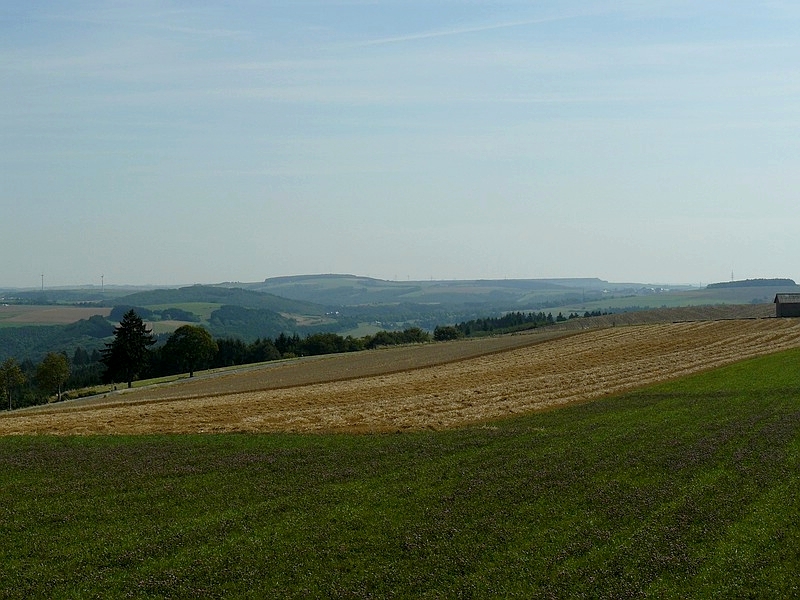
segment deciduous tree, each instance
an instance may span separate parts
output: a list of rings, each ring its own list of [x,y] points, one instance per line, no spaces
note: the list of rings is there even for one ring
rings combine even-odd
[[[437,341],[444,341],[457,339],[463,336],[463,333],[457,327],[448,325],[449,326],[437,326],[434,330],[434,339]]]
[[[68,360],[64,354],[58,353],[48,353],[43,360],[37,367],[36,378],[39,383],[45,390],[57,392],[57,400],[61,401],[62,387],[68,379],[70,375],[70,370]]]
[[[20,366],[14,358],[8,358],[0,367],[0,390],[7,401],[9,412],[12,408],[12,394],[15,389],[25,384],[26,378]]]
[[[208,331],[199,326],[185,325],[178,328],[168,339],[163,351],[181,369],[187,370],[192,378],[195,369],[204,367],[213,359],[218,348],[216,343]]]

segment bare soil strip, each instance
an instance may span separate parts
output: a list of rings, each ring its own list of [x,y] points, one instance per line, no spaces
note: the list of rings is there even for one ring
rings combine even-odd
[[[332,357],[257,370],[235,376],[137,392],[81,405],[60,405],[9,414],[0,419],[0,434],[126,434],[222,432],[374,432],[453,427],[592,399],[800,345],[800,319],[762,319],[658,324],[590,330],[554,339],[526,335],[480,341],[488,345],[470,357],[454,343]],[[415,363],[411,356],[415,352],[439,364]]]

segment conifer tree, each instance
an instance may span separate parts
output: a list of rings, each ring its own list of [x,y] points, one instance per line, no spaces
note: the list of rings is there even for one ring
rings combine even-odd
[[[102,353],[102,361],[106,367],[106,380],[111,381],[126,381],[128,388],[132,387],[132,381],[145,370],[149,361],[149,348],[156,341],[151,332],[134,310],[130,309],[123,317],[119,324],[114,330],[114,340],[107,344]]]

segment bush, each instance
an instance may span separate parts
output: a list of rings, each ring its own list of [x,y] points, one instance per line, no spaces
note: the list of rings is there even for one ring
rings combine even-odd
[[[444,341],[457,339],[463,336],[463,334],[461,330],[454,326],[437,326],[434,330],[434,339],[437,341]]]

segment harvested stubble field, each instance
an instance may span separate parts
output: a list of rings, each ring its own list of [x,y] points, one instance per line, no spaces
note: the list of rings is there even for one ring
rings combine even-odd
[[[227,432],[383,432],[431,428],[446,428],[584,401],[800,345],[800,319],[756,319],[654,324],[586,330],[581,332],[558,331],[381,350],[271,364],[253,369],[165,386],[139,389],[87,401],[63,403],[5,415],[0,420],[0,434],[123,434]]]
[[[102,307],[94,307],[18,305],[2,305],[0,309],[0,323],[17,326],[28,325],[49,325],[73,323],[81,319],[88,319],[93,316],[98,315],[108,317],[112,308]]]

